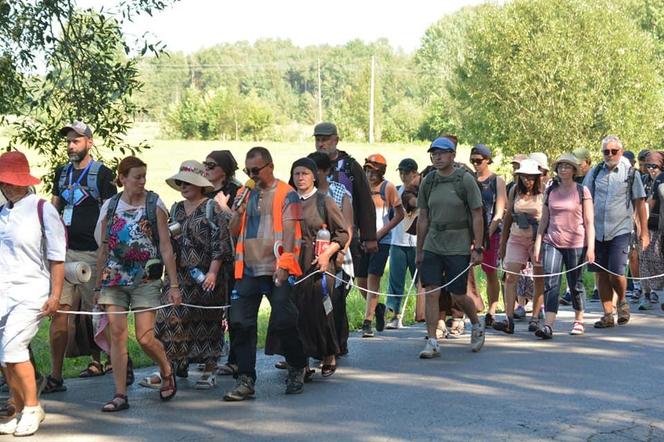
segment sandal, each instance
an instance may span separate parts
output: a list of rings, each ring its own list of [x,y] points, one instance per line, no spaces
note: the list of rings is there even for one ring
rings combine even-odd
[[[80,378],[88,378],[93,377],[102,376],[106,373],[100,362],[96,361],[92,361],[88,364],[87,368],[80,372],[79,375]]]
[[[183,364],[178,367],[175,371],[175,375],[180,378],[188,378],[188,364]]]
[[[128,399],[127,395],[116,393],[111,401],[107,402],[101,409],[102,412],[116,412],[128,409],[129,407]]]
[[[201,376],[197,381],[195,385],[195,389],[200,390],[207,390],[211,389],[216,386],[216,378],[213,372],[207,371],[209,372],[204,372]]]
[[[326,364],[321,367],[321,375],[324,377],[328,377],[334,374],[336,370],[336,364]]]
[[[218,367],[217,374],[222,376],[233,375],[233,376],[237,375],[238,371],[238,366],[234,364],[228,363],[227,363]]]
[[[16,415],[16,408],[14,404],[10,401],[8,401],[1,404],[0,405],[0,418],[6,419],[9,420],[15,417]]]
[[[108,360],[104,363],[103,368],[104,374],[111,373],[112,373],[113,369],[110,359],[106,359]]]
[[[284,370],[288,369],[288,363],[284,360],[283,360],[276,362],[274,365],[275,368]]]
[[[162,401],[167,401],[172,399],[176,395],[177,391],[177,387],[176,378],[172,370],[168,376],[161,376],[162,380],[162,384],[159,390],[159,395]]]
[[[306,367],[304,371],[304,382],[306,382],[308,383],[312,381],[313,376],[316,372],[316,370],[315,369],[311,369],[308,367]]]
[[[61,380],[56,379],[49,374],[46,379],[46,384],[42,391],[43,394],[47,394],[67,391],[67,387],[64,384],[64,379],[59,379]]]
[[[160,389],[163,382],[159,372],[156,372],[142,379],[139,383],[139,385],[146,388],[155,389]]]

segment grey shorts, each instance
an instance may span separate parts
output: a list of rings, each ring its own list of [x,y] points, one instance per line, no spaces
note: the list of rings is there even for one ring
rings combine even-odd
[[[161,305],[160,299],[162,284],[162,280],[155,280],[150,282],[138,285],[128,286],[119,286],[103,287],[98,302],[101,305],[115,305],[126,308],[139,309],[157,307]]]

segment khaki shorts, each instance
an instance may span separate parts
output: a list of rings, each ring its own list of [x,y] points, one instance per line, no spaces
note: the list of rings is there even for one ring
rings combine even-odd
[[[160,299],[162,284],[162,280],[155,280],[150,282],[138,285],[128,286],[120,286],[102,287],[101,293],[99,297],[98,304],[103,305],[115,305],[127,309],[131,306],[132,309],[139,309],[157,307],[161,305]]]
[[[96,269],[97,251],[79,251],[68,249],[66,253],[66,262],[85,262],[90,265],[92,276],[88,282],[83,284],[72,284],[65,279],[61,297],[60,304],[71,306],[78,305],[78,301],[81,300],[81,311],[91,311],[94,305],[94,291],[96,276]]]

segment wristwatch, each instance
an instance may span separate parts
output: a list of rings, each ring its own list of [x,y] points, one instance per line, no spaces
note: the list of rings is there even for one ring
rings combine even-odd
[[[484,252],[484,247],[480,246],[474,246],[473,250],[480,254]]]

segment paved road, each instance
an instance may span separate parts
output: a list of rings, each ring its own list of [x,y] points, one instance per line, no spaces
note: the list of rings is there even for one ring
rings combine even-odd
[[[427,361],[416,358],[424,343],[422,326],[385,332],[372,339],[351,338],[351,354],[341,360],[337,373],[329,379],[316,378],[300,396],[284,396],[284,372],[271,368],[276,358],[260,357],[256,400],[228,404],[219,400],[234,381],[222,376],[216,390],[202,392],[193,389],[196,373],[181,383],[177,397],[171,403],[161,403],[156,392],[134,385],[129,392],[131,409],[114,415],[98,412],[103,403],[113,395],[111,377],[67,381],[69,392],[45,396],[46,422],[33,440],[56,441],[111,441],[302,440],[547,440],[664,440],[664,339],[664,313],[657,311],[636,313],[628,326],[599,331],[590,328],[584,337],[567,336],[572,317],[570,311],[562,311],[557,334],[552,341],[540,342],[526,331],[527,323],[518,323],[514,337],[489,332],[485,347],[478,355],[470,352],[468,334],[458,339],[444,341],[442,358]],[[600,315],[589,313],[586,323],[596,320]],[[599,304],[590,304],[591,309],[598,310]],[[140,376],[153,370],[143,369]]]

